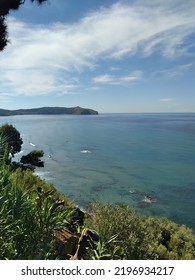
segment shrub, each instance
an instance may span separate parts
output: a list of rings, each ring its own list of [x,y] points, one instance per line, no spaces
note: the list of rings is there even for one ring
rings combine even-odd
[[[178,260],[195,259],[195,236],[192,230],[183,225],[181,226],[165,218],[151,217],[138,217],[132,209],[124,205],[109,205],[111,204],[104,205],[99,203],[95,203],[90,206],[88,210],[90,214],[86,217],[85,226],[90,228],[98,232],[100,236],[100,240],[104,240],[104,244],[114,236],[117,236],[113,242],[109,242],[106,247],[107,256],[108,255],[112,256],[113,252],[116,248],[117,245],[121,249],[117,251],[117,259],[149,259],[153,260],[158,259],[173,259]]]

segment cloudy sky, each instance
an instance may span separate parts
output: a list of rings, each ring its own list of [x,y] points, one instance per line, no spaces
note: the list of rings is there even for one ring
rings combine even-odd
[[[8,18],[10,43],[4,51],[0,53],[0,108],[14,109],[47,106],[79,106],[92,108],[97,110],[101,113],[108,112],[195,112],[195,0],[92,0],[51,0],[40,7],[27,1],[17,12],[12,12]]]

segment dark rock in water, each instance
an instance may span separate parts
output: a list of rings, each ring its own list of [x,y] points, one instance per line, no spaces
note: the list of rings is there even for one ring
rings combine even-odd
[[[141,200],[144,202],[148,203],[152,203],[156,202],[156,199],[150,195],[137,189],[130,189],[129,193],[134,194],[140,197],[140,196],[144,197],[143,196],[145,197]]]
[[[129,193],[133,195],[136,199],[137,201],[138,199],[138,207],[143,208],[148,207],[150,204],[155,203],[157,202],[156,198],[155,198],[149,194],[145,192],[143,192],[137,189],[130,189]],[[153,191],[152,193],[154,193]]]
[[[146,203],[152,203],[157,202],[155,201],[157,200],[152,197],[148,195],[145,195],[142,201]]]
[[[151,195],[145,195],[143,199],[140,201],[139,200],[138,207],[140,208],[144,208],[149,207],[150,204],[156,203],[156,199],[155,198],[150,196]]]

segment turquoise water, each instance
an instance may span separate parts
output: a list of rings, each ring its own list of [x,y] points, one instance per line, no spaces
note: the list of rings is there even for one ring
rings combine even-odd
[[[96,200],[114,203],[124,203],[134,206],[139,214],[165,216],[180,224],[184,223],[195,229],[195,149],[195,114],[101,114],[97,116],[75,116],[71,115],[55,116],[28,116],[0,117],[0,124],[7,122],[13,124],[20,132],[24,142],[22,149],[23,154],[33,149],[43,149],[45,153],[45,168],[37,170],[37,174],[49,182],[54,183],[57,189],[66,195],[81,207],[85,207],[87,203]]]

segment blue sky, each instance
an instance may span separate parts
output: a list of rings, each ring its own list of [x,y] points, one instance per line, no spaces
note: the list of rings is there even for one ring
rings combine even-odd
[[[195,0],[118,0],[51,0],[40,7],[26,0],[26,2],[19,11],[10,13],[8,20],[10,43],[4,51],[0,53],[0,108],[15,109],[48,106],[63,106],[68,107],[79,106],[97,109],[100,113],[111,112],[195,112]]]

